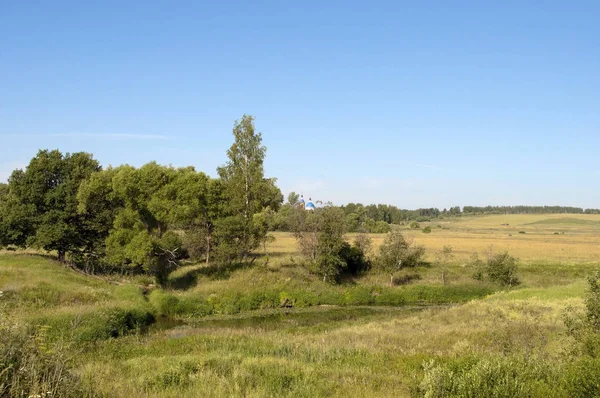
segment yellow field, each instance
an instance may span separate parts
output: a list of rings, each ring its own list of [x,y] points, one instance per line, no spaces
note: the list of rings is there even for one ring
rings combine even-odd
[[[421,233],[421,229],[413,230],[404,227],[403,232],[417,243],[425,246],[429,255],[447,245],[452,246],[458,260],[466,259],[474,252],[482,254],[492,246],[495,251],[507,250],[524,262],[548,261],[567,264],[574,263],[600,263],[600,215],[575,215],[567,214],[543,215],[495,215],[475,217],[466,217],[448,220],[434,221],[430,223],[421,223],[421,228],[429,225],[433,228],[430,234]],[[289,233],[275,233],[277,240],[269,246],[269,252],[276,254],[291,255],[297,251],[294,237]],[[375,248],[382,242],[385,234],[371,234]]]

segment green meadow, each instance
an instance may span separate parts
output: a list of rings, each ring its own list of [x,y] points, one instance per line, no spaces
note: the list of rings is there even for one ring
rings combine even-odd
[[[39,396],[137,397],[216,397],[419,396],[430,397],[463,396],[497,397],[520,396],[573,397],[599,395],[600,366],[593,338],[582,343],[566,319],[583,314],[587,286],[586,277],[598,268],[599,217],[521,216],[472,217],[449,223],[428,234],[405,230],[432,253],[449,240],[457,253],[484,252],[492,241],[495,249],[522,252],[518,273],[523,283],[513,289],[473,279],[467,256],[457,255],[449,266],[443,283],[440,269],[432,265],[409,270],[419,277],[404,284],[390,287],[388,276],[373,272],[333,285],[308,272],[296,252],[291,236],[280,232],[265,254],[252,263],[220,267],[215,264],[186,264],[170,274],[166,286],[158,287],[147,276],[95,276],[82,274],[46,256],[30,252],[1,252],[0,257],[0,297],[1,327],[21,340],[0,339],[4,354],[0,362],[6,370],[10,365],[9,349],[22,348],[30,358],[19,365],[28,372],[41,372],[47,365],[62,372],[39,387]],[[554,255],[562,250],[542,250],[549,239],[553,245],[578,252],[574,260]],[[506,227],[527,232],[509,236]]]

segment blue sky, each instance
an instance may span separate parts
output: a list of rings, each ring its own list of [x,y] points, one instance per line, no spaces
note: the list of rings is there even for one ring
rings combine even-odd
[[[277,178],[284,193],[294,190],[337,205],[351,201],[394,204],[404,208],[479,205],[553,204],[600,207],[600,109],[600,2],[594,1],[316,1],[194,2],[88,1],[0,1],[0,182],[16,167],[23,167],[39,148],[92,152],[104,165],[125,163],[139,165],[152,160],[177,166],[193,165],[211,175],[226,160],[225,153],[232,141],[231,126],[244,113],[253,114],[267,150],[266,173]]]

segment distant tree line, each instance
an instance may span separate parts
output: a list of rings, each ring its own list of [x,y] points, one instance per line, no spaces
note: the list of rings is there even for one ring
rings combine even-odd
[[[438,209],[434,208],[427,208],[412,210],[401,209],[393,205],[377,204],[364,205],[360,203],[350,203],[339,207],[343,212],[348,232],[381,233],[386,233],[391,231],[391,224],[399,225],[412,221],[428,221],[432,219],[440,217],[443,213]],[[281,208],[275,217],[273,226],[275,230],[284,231],[293,231],[293,223],[290,217],[294,209],[298,207],[298,203],[299,195],[295,192],[291,192],[288,196],[288,200]],[[449,214],[456,215],[460,215],[460,208],[457,206],[458,212]]]
[[[487,206],[483,207],[471,206],[465,206],[463,209],[463,214],[600,214],[600,209],[584,209],[579,207],[561,206]]]
[[[502,214],[600,214],[600,209],[585,209],[577,207],[561,206],[487,206],[483,207],[471,206],[462,207],[458,206],[443,209],[433,208],[421,208],[414,210],[401,209],[393,205],[350,203],[338,207],[343,211],[348,232],[383,233],[391,232],[391,225],[415,224],[413,222],[423,222],[450,217],[458,217],[464,215]],[[285,231],[293,231],[293,223],[290,218],[290,214],[298,205],[299,195],[295,192],[291,192],[286,203],[281,208],[278,213],[274,216],[273,225],[274,230]]]

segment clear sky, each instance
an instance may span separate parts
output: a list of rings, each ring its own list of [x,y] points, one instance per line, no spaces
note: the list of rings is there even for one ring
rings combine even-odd
[[[103,165],[140,164],[153,160],[176,166],[192,165],[214,176],[216,167],[225,162],[234,120],[246,113],[256,116],[256,125],[267,148],[266,173],[277,178],[284,193],[294,190],[328,202],[392,203],[403,208],[479,205],[553,204],[600,208],[600,2],[594,1],[243,1],[0,1],[0,182],[16,167],[23,167],[40,148],[91,152]]]

